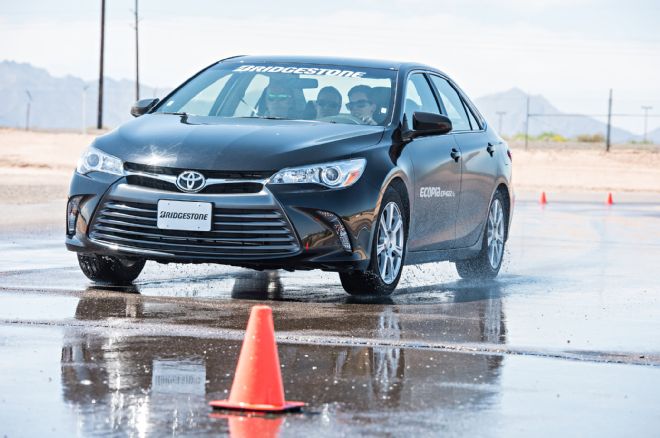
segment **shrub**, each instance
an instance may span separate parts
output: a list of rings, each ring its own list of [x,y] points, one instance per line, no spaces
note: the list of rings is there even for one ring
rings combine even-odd
[[[577,136],[576,139],[579,142],[596,143],[600,143],[605,142],[605,138],[602,134],[598,133],[594,134],[582,134]]]
[[[566,138],[559,134],[552,132],[544,132],[534,138],[537,140],[543,141],[560,142],[566,142],[567,140]]]
[[[547,131],[535,136],[530,134],[528,138],[531,141],[535,141],[566,142],[567,138],[559,134],[552,132]],[[522,141],[526,138],[524,133],[517,133],[512,139]]]

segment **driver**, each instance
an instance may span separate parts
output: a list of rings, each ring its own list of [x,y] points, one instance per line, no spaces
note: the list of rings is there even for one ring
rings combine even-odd
[[[353,116],[361,120],[364,124],[373,125],[377,125],[377,122],[373,119],[373,115],[376,109],[376,105],[373,101],[371,96],[372,94],[372,88],[366,85],[356,85],[348,92],[349,101],[346,105],[347,108]]]
[[[317,119],[334,116],[338,115],[341,107],[342,97],[339,91],[334,87],[330,86],[326,86],[319,91],[315,104]]]
[[[272,83],[267,87],[265,96],[266,104],[266,112],[265,116],[277,118],[289,118],[291,110],[293,109],[293,92],[291,88],[281,83]]]

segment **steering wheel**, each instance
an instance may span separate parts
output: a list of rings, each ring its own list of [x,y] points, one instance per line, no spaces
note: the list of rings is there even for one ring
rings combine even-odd
[[[328,116],[318,119],[319,121],[330,122],[350,124],[365,124],[362,120],[350,114],[338,114],[333,116]]]

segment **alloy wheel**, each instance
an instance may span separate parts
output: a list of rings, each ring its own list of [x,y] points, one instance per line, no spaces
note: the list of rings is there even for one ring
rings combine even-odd
[[[497,269],[502,260],[504,245],[504,215],[502,205],[499,199],[495,199],[490,208],[488,219],[487,231],[488,253],[488,258],[490,265],[493,269]]]
[[[377,255],[378,267],[381,279],[387,284],[391,284],[397,277],[401,268],[403,258],[404,242],[404,231],[402,214],[396,202],[389,202],[382,211],[379,221],[377,247],[376,251]]]

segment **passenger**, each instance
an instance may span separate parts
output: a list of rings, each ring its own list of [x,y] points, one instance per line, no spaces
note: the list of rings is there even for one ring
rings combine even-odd
[[[291,88],[279,83],[271,83],[266,90],[265,97],[267,110],[265,116],[277,118],[290,118],[291,112],[293,108],[293,92]]]
[[[320,119],[324,117],[329,117],[338,115],[341,107],[342,97],[339,91],[334,87],[328,86],[321,89],[318,94],[315,104],[316,110],[316,118]]]
[[[346,105],[347,108],[353,116],[361,120],[363,124],[373,125],[377,125],[377,123],[373,117],[376,107],[371,96],[372,88],[363,84],[352,87],[348,94],[349,101]]]

